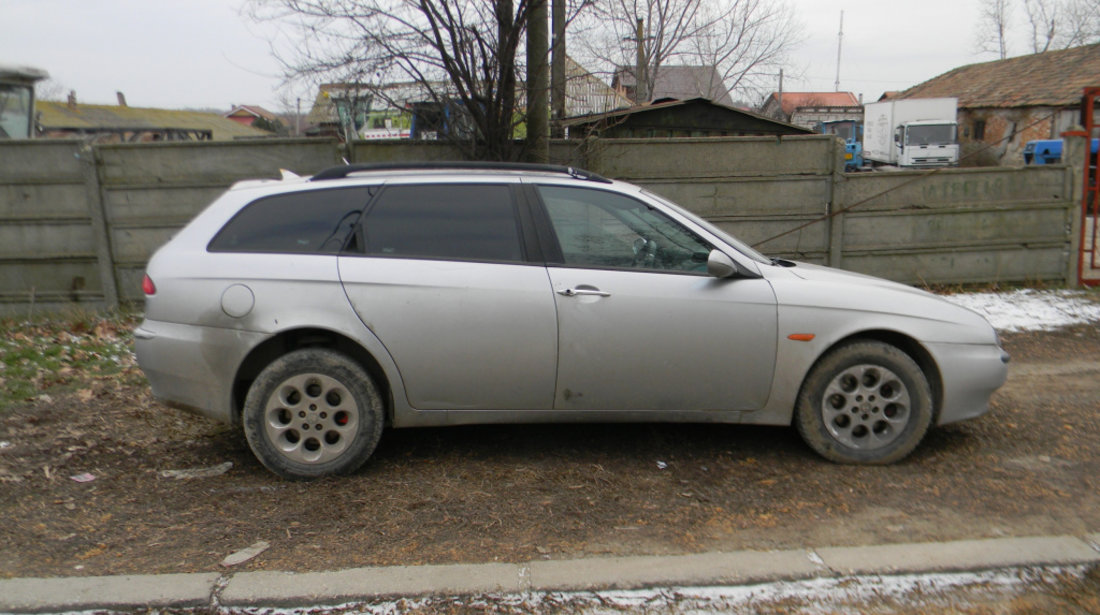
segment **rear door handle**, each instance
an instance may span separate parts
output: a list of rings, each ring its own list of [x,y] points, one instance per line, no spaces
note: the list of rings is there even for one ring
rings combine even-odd
[[[611,296],[611,293],[592,288],[568,288],[557,291],[559,294],[567,297],[571,297],[584,295],[606,297]]]

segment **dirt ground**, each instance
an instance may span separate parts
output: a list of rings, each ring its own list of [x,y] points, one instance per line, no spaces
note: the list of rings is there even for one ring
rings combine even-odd
[[[372,565],[502,561],[901,542],[1100,531],[1100,327],[1091,325],[1044,333],[1006,334],[1003,341],[1013,356],[1008,384],[995,396],[992,412],[976,420],[935,429],[911,457],[890,467],[846,467],[818,459],[799,439],[794,429],[711,425],[602,425],[502,426],[387,431],[373,459],[355,476],[304,483],[286,482],[267,472],[252,456],[241,434],[231,428],[158,405],[133,378],[99,378],[84,388],[16,406],[0,420],[0,577],[59,576],[212,571],[227,554],[264,539],[272,547],[236,570],[321,570]],[[225,474],[189,479],[170,478],[164,471],[213,467],[232,462]]]

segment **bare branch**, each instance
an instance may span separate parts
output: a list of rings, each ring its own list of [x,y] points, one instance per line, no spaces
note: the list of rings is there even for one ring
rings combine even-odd
[[[402,110],[411,102],[431,103],[452,117],[446,136],[473,158],[517,160],[525,153],[513,140],[515,126],[523,119],[516,109],[517,57],[529,12],[529,0],[248,0],[253,19],[277,22],[286,29],[288,44],[272,50],[283,66],[286,79],[347,84],[349,90]],[[414,93],[420,100],[397,100],[398,96]],[[413,87],[394,88],[403,82]]]
[[[1010,0],[982,0],[979,19],[975,36],[975,50],[979,52],[990,52],[997,53],[1000,59],[1006,59],[1008,52],[1007,37],[1010,26],[1011,12]]]
[[[712,84],[711,98],[722,98],[732,88],[744,97],[754,96],[764,73],[774,73],[783,62],[786,54],[801,39],[801,27],[788,3],[779,0],[598,0],[588,15],[580,18],[580,46],[588,61],[601,65],[610,71],[617,67],[633,67],[636,47],[635,23],[638,18],[645,19],[645,37],[641,42],[647,61],[647,91],[652,92],[664,65],[680,64],[717,68],[721,83]]]

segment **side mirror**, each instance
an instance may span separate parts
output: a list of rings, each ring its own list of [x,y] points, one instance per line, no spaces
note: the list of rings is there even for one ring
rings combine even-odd
[[[710,251],[707,260],[707,273],[712,277],[721,279],[731,277],[738,273],[737,266],[731,257],[718,250],[715,249]]]

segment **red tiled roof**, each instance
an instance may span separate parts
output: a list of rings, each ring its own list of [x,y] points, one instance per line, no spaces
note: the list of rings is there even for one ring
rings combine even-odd
[[[957,97],[959,108],[1008,108],[1032,106],[1073,106],[1079,103],[1085,87],[1097,85],[1100,80],[1100,44],[1085,46],[959,67],[900,93],[899,98]]]
[[[852,92],[782,92],[782,111],[789,116],[799,107],[807,107],[811,106],[822,107],[850,107],[861,106],[858,99]],[[777,93],[772,93],[771,98],[777,98]]]

